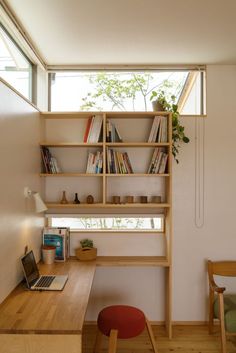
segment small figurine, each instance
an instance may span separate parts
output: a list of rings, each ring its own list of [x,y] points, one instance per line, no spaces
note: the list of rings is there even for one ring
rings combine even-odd
[[[60,203],[63,204],[68,204],[68,202],[66,196],[66,191],[63,191],[62,199],[61,199]]]
[[[89,204],[93,204],[94,202],[94,197],[92,195],[88,195],[87,198],[87,203]]]
[[[75,198],[73,202],[75,204],[80,204],[80,200],[78,198],[78,193],[75,193]]]

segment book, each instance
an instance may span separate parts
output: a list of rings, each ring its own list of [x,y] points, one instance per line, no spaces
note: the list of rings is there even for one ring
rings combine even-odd
[[[156,142],[158,134],[159,124],[160,126],[161,117],[159,116],[155,116],[153,120],[152,126],[150,132],[148,140],[148,142]]]
[[[55,261],[66,261],[66,260],[69,256],[70,235],[70,228],[64,227],[45,227],[43,230],[43,240],[42,238],[43,245],[51,245],[56,246],[56,250]]]
[[[56,158],[51,155],[50,151],[47,147],[43,146],[41,146],[41,153],[43,162],[44,170],[46,173],[53,174],[60,173],[61,171],[61,170],[58,165]]]
[[[157,174],[159,171],[160,164],[162,159],[163,153],[163,152],[159,150],[155,160],[153,169],[152,173]]]
[[[87,141],[90,128],[92,120],[92,116],[91,118],[90,116],[87,122],[86,128],[83,141],[86,143]]]
[[[113,123],[109,120],[107,120],[106,125],[106,142],[122,142],[122,139],[120,133],[114,123]]]
[[[151,174],[152,174],[156,158],[159,151],[159,148],[155,148],[153,152],[153,154],[149,165],[148,172],[146,173]]]
[[[91,152],[89,152],[87,162],[86,173],[90,174],[97,174],[102,173],[103,161],[103,153],[99,151],[97,151],[96,154]]]
[[[92,143],[96,143],[100,140],[99,139],[101,132],[102,127],[103,117],[102,115],[95,115],[94,117],[93,115],[91,122],[88,134],[87,141],[87,142]]]
[[[159,173],[161,174],[165,173],[166,168],[168,159],[168,155],[167,153],[163,153],[162,158],[159,169]]]

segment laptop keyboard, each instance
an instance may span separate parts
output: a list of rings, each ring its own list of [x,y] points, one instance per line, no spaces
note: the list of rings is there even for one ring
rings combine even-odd
[[[42,276],[39,280],[35,286],[36,287],[41,287],[39,288],[46,287],[48,288],[51,284],[55,278],[55,276]]]

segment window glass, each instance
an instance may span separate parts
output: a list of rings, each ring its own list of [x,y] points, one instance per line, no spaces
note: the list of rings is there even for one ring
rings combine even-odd
[[[94,216],[93,217],[89,216],[49,216],[49,220],[50,226],[55,227],[69,227],[73,231],[84,231],[82,232],[91,231],[109,231],[122,231],[126,232],[133,231],[147,231],[164,232],[164,220],[163,215],[155,216],[115,216]]]
[[[0,25],[0,76],[18,91],[24,96],[31,101],[32,93],[32,64],[25,56],[3,28]]]
[[[202,78],[201,73],[197,71],[192,76],[190,71],[162,71],[157,71],[69,71],[50,73],[51,91],[51,111],[144,111],[153,111],[151,98],[154,92],[158,93],[162,92],[170,103],[174,96],[175,103],[179,104],[180,113],[191,114],[201,114],[202,85],[201,82]]]

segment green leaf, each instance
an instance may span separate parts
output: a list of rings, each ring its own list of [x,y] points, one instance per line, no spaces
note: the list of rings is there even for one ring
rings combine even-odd
[[[188,137],[184,136],[183,139],[184,144],[185,143],[189,143],[190,139]]]

